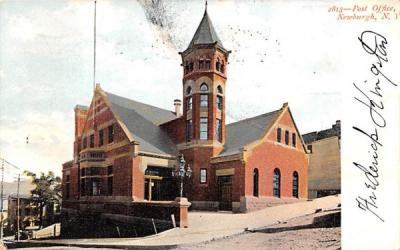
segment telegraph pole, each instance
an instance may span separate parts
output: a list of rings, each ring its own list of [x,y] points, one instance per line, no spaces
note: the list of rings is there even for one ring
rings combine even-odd
[[[0,200],[1,198],[0,207],[0,212],[1,210],[0,217],[0,239],[3,240],[3,190],[4,172],[4,159],[2,160],[1,175],[1,183]]]
[[[18,174],[18,178],[17,193],[17,241],[21,240],[20,239],[20,199],[19,195],[20,185],[20,174]]]

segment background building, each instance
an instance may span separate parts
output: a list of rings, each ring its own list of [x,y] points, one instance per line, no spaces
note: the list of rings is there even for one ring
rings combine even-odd
[[[308,194],[311,199],[329,195],[337,194],[341,192],[341,160],[340,155],[341,147],[341,125],[339,120],[329,129],[308,133],[303,135],[304,142],[307,144],[307,148],[310,152],[309,156],[308,189],[309,187]]]

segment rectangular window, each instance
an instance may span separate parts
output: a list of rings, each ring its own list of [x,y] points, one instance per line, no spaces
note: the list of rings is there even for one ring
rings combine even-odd
[[[104,131],[102,128],[99,132],[99,146],[102,146],[104,142]]]
[[[113,173],[113,166],[108,166],[107,169],[107,175],[112,175]]]
[[[281,128],[278,128],[277,131],[277,142],[281,142]]]
[[[189,97],[187,100],[187,109],[188,111],[192,109],[192,97]]]
[[[187,141],[191,141],[192,139],[193,132],[192,131],[192,120],[187,120],[186,129],[186,139]]]
[[[285,133],[285,144],[288,145],[289,145],[289,131],[286,130]]]
[[[85,196],[86,195],[85,186],[85,179],[81,179],[81,190],[80,191],[82,196]]]
[[[200,140],[207,140],[208,138],[208,118],[200,118]]]
[[[207,169],[200,169],[200,183],[204,184],[205,183],[207,182]]]
[[[312,145],[307,145],[307,148],[310,153],[314,152],[313,151]]]
[[[210,60],[206,60],[205,63],[206,70],[207,68],[208,70],[211,69],[211,64]]]
[[[114,132],[113,125],[110,125],[108,128],[108,143],[112,143],[114,140]]]
[[[81,170],[81,177],[84,177],[85,175],[85,170],[87,169],[83,168]]]
[[[113,194],[113,176],[111,176],[107,178],[107,195],[112,196]]]
[[[208,107],[208,94],[201,94],[200,97],[200,106],[203,107]]]
[[[99,180],[95,179],[92,179],[92,190],[91,195],[94,196],[100,195],[100,185]]]
[[[203,69],[204,67],[204,60],[199,60],[199,69]]]
[[[94,134],[91,134],[90,137],[90,148],[93,148],[94,146]]]
[[[217,106],[218,111],[219,110],[222,110],[222,96],[217,96],[216,102]]]
[[[222,123],[221,119],[216,119],[216,137],[219,142],[222,142]]]
[[[82,147],[84,150],[87,146],[87,139],[88,138],[84,137],[82,143]]]
[[[293,147],[296,147],[296,134],[294,133],[292,133],[292,143]]]

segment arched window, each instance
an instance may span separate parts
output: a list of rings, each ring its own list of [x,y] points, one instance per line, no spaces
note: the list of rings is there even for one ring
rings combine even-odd
[[[202,83],[200,87],[200,91],[208,91],[208,87],[206,83]]]
[[[280,197],[280,187],[281,177],[280,170],[277,168],[276,168],[273,173],[273,196],[278,197]]]
[[[255,168],[253,172],[253,196],[258,197],[259,193],[259,173],[257,168]]]
[[[223,94],[223,90],[221,86],[219,85],[217,88],[218,95],[219,94]]]
[[[219,71],[220,71],[220,63],[218,59],[216,62],[216,70]]]
[[[277,131],[277,142],[281,142],[281,135],[282,137],[281,132],[282,131],[281,128],[278,128]]]
[[[221,66],[221,72],[224,73],[225,73],[225,68],[224,61],[222,61]]]
[[[186,90],[186,94],[191,94],[192,92],[192,90],[191,86],[188,86]]]
[[[298,194],[299,180],[298,173],[295,171],[293,174],[293,182],[292,193],[293,197],[299,198],[297,197],[299,197]]]

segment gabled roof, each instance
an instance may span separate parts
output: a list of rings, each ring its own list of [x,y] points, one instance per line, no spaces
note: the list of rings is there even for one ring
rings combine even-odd
[[[262,138],[265,133],[267,128],[269,128],[279,115],[281,110],[281,109],[274,111],[250,118],[233,123],[226,125],[226,139],[224,147],[220,154],[217,156],[223,156],[232,155],[240,152],[240,149],[249,144],[253,142]]]
[[[110,104],[112,112],[118,117],[128,130],[134,140],[140,143],[139,148],[140,152],[145,152],[166,155],[176,155],[177,151],[176,146],[169,137],[158,125],[177,118],[173,112],[135,101],[109,93],[104,92]]]
[[[188,49],[195,47],[197,45],[204,45],[215,44],[221,48],[221,49],[225,50],[222,43],[217,34],[212,24],[212,22],[208,15],[207,10],[205,10],[203,17],[191,41],[188,47]]]

